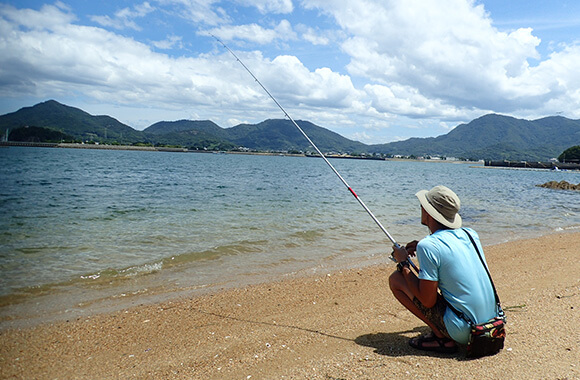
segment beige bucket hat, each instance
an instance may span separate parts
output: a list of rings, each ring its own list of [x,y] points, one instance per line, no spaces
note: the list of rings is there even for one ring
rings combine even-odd
[[[436,220],[445,226],[453,229],[460,228],[462,224],[462,219],[458,213],[460,208],[460,200],[454,192],[445,186],[436,186],[429,190],[421,190],[415,194],[426,212]]]

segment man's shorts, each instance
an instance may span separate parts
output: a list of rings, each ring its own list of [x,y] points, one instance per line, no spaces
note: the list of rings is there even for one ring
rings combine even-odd
[[[413,300],[415,305],[428,320],[437,327],[437,328],[445,337],[450,338],[450,337],[444,322],[443,317],[447,308],[447,303],[440,294],[438,297],[436,303],[432,308],[428,308],[423,305],[415,296]]]

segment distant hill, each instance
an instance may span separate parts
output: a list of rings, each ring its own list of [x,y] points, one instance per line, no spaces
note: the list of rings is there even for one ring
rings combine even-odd
[[[0,128],[3,136],[7,128],[11,130],[24,126],[46,128],[55,130],[74,137],[81,140],[103,141],[116,141],[129,144],[142,141],[143,137],[142,133],[128,126],[109,116],[93,116],[77,108],[67,106],[53,100],[50,100],[31,107],[25,107],[15,112],[0,116]]]
[[[177,121],[164,121],[158,122],[150,126],[143,131],[148,134],[159,135],[170,133],[180,133],[195,130],[211,135],[222,138],[227,138],[227,134],[224,129],[213,122],[208,120],[201,121],[183,120]]]
[[[10,140],[17,142],[30,142],[35,143],[39,142],[48,143],[73,142],[77,140],[74,137],[53,129],[40,127],[26,126],[26,127],[14,129],[10,135]]]
[[[192,149],[227,150],[242,146],[249,149],[263,151],[284,151],[293,150],[302,151],[313,150],[305,139],[289,120],[268,120],[255,125],[245,124],[225,129],[210,121],[198,121],[186,120],[157,122],[142,131],[138,131],[108,116],[93,116],[79,109],[61,104],[52,100],[29,107],[22,108],[16,112],[0,116],[0,130],[3,136],[8,127],[12,132],[17,128],[27,126],[46,128],[58,131],[83,141],[93,141],[103,143],[111,143],[115,142],[125,144],[146,143],[182,146]],[[337,152],[364,152],[368,149],[365,144],[347,139],[333,132],[305,121],[298,121],[300,125],[322,150]]]
[[[227,129],[228,135],[230,140],[240,146],[244,146],[251,149],[269,150],[302,151],[314,151],[306,139],[292,123],[291,121],[282,119],[270,119],[257,124],[243,124]],[[307,121],[296,120],[296,122],[319,148],[324,152],[364,153],[368,151],[368,146],[359,142],[347,139],[336,133]]]
[[[256,124],[242,124],[229,128],[222,128],[210,120],[200,121],[185,120],[157,122],[143,131],[138,131],[109,116],[93,116],[77,108],[67,106],[52,100],[26,107],[15,112],[0,116],[0,132],[4,137],[7,129],[11,131],[27,126],[40,128],[21,131],[14,135],[24,136],[29,141],[42,141],[49,138],[53,139],[65,136],[84,141],[127,144],[145,143],[180,146],[192,149],[228,150],[240,147],[261,151],[313,151],[307,141],[289,120],[272,119]],[[531,121],[493,114],[488,114],[465,124],[459,125],[447,134],[432,138],[416,138],[385,144],[368,145],[352,140],[307,121],[296,121],[323,152],[350,153],[376,153],[388,155],[419,156],[439,156],[475,159],[545,161],[558,156],[566,149],[580,144],[580,121],[559,117],[548,117]]]
[[[205,149],[216,150],[230,150],[236,148],[236,145],[230,141],[227,131],[211,121],[207,120],[203,121],[181,120],[177,121],[164,121],[158,122],[150,126],[143,131],[148,138],[158,144],[169,145],[184,146],[190,149],[194,149],[201,150]]]
[[[489,114],[474,120],[467,124],[459,125],[447,134],[433,138],[413,138],[403,141],[370,146],[369,151],[386,154],[417,155],[415,156],[435,155],[494,160],[513,160],[546,161],[557,156],[571,146],[580,144],[580,120],[572,120],[562,117],[549,117],[531,121],[494,114]]]

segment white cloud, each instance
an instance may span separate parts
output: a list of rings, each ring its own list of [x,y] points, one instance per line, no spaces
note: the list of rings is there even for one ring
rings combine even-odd
[[[466,115],[451,104],[445,104],[440,100],[425,97],[414,87],[400,85],[396,84],[389,87],[382,85],[375,85],[367,84],[364,89],[371,100],[371,106],[379,112],[408,116],[414,118],[436,118],[455,119]]]
[[[182,41],[182,37],[173,35],[169,35],[165,40],[152,42],[152,43],[156,48],[166,50],[176,48],[180,48],[183,46]]]
[[[123,29],[127,28],[135,30],[142,30],[135,22],[134,19],[143,17],[155,10],[148,2],[144,2],[144,3],[136,5],[132,8],[124,8],[116,12],[113,18],[107,15],[103,16],[94,15],[89,18],[93,21],[102,26],[115,28],[116,29]]]
[[[292,13],[293,7],[292,0],[236,0],[236,2],[245,6],[251,6],[257,8],[259,12],[263,14],[270,13],[285,14]]]
[[[235,40],[242,41],[248,41],[262,45],[266,45],[278,40],[284,41],[297,39],[297,35],[293,30],[291,24],[286,20],[281,20],[279,24],[270,29],[263,28],[262,26],[256,24],[238,25],[236,26],[228,25],[213,29],[208,32],[200,32],[200,34],[212,34],[225,41],[231,41]]]
[[[570,63],[580,58],[578,48],[566,48],[560,53],[555,53],[536,67],[531,67],[528,61],[541,59],[537,49],[540,41],[529,27],[507,32],[497,30],[482,6],[468,0],[347,0],[341,1],[305,0],[305,6],[318,9],[332,16],[349,36],[343,43],[343,49],[351,58],[348,68],[350,75],[366,78],[370,82],[366,87],[377,109],[412,116],[436,116],[457,115],[462,108],[464,114],[474,109],[485,110],[491,109],[506,113],[539,107],[551,99],[563,97],[572,102],[579,87],[578,82],[569,87],[570,79],[579,77]]]
[[[4,21],[17,24],[29,29],[36,30],[48,28],[54,25],[68,24],[76,20],[76,16],[68,11],[71,11],[61,3],[59,2],[55,5],[43,5],[39,12],[31,9],[18,9],[10,5],[2,4],[0,2],[0,14]]]
[[[8,98],[27,93],[42,98],[54,98],[61,94],[86,96],[103,103],[185,111],[183,116],[196,115],[226,124],[251,117],[255,121],[281,116],[273,103],[229,53],[208,41],[207,32],[192,32],[206,29],[236,47],[236,52],[293,117],[310,120],[351,138],[359,136],[375,143],[402,136],[422,119],[429,120],[429,127],[442,133],[460,121],[464,122],[491,111],[532,118],[558,113],[568,117],[580,118],[580,76],[577,63],[580,59],[580,45],[554,45],[551,55],[543,57],[537,52],[541,42],[530,27],[500,32],[483,7],[470,0],[305,0],[299,3],[308,9],[295,10],[291,1],[265,1],[233,0],[253,17],[258,11],[264,15],[243,24],[235,24],[233,16],[240,16],[241,7],[213,0],[150,0],[96,20],[111,28],[121,28],[126,36],[100,28],[80,25],[77,16],[63,3],[43,6],[39,11],[0,4],[0,94]],[[160,29],[159,34],[134,33],[142,16]],[[180,59],[163,53],[162,49],[188,49]],[[186,19],[189,23],[173,24],[166,31],[161,28],[176,17]],[[249,46],[262,51],[243,52]],[[367,134],[354,135],[355,127]],[[386,137],[396,127],[399,131]]]
[[[302,33],[302,38],[307,41],[314,45],[327,45],[330,43],[330,39],[326,36],[315,29],[311,27],[308,27],[304,25],[300,25],[296,28]]]
[[[359,142],[368,143],[370,144],[374,143],[374,140],[373,136],[370,135],[364,131],[360,132],[358,132],[353,134],[351,138],[352,139]]]
[[[439,126],[445,130],[446,130],[450,131],[454,129],[457,125],[448,125],[450,124],[445,122],[441,122],[440,121]]]
[[[270,62],[265,60],[249,62],[249,66],[267,89],[275,89],[275,97],[283,100],[283,103],[295,106],[316,108],[320,107],[343,108],[348,108],[362,93],[356,90],[348,76],[336,73],[327,68],[321,68],[311,72],[295,56],[279,56]]]
[[[214,8],[214,3],[219,3],[219,0],[154,0],[159,6],[164,8],[165,11],[177,17],[185,19],[194,24],[198,24],[214,26],[225,22],[229,22],[229,18],[226,13],[222,8]]]
[[[271,118],[275,105],[228,52],[223,51],[221,56],[201,55],[197,57],[174,58],[155,52],[147,45],[99,28],[71,24],[73,17],[61,11],[52,12],[57,23],[38,23],[34,31],[22,26],[27,17],[40,17],[39,12],[21,11],[15,12],[12,8],[9,13],[14,21],[7,20],[6,12],[0,12],[0,81],[2,94],[32,94],[40,97],[53,98],[60,94],[88,96],[92,99],[110,104],[135,105],[165,109],[184,109],[194,106],[200,115],[207,113],[207,118],[246,119],[250,105],[261,111],[252,111],[254,118]],[[310,110],[319,107],[347,107],[362,94],[355,89],[349,77],[324,68],[311,72],[294,56],[279,56],[272,60],[265,59],[260,52],[240,53],[241,58],[250,67],[268,88],[276,90],[288,110],[302,105]],[[161,48],[181,41],[174,36],[167,41],[155,44]],[[287,28],[287,23],[281,22],[277,30]],[[217,109],[226,107],[227,115]]]
[[[549,59],[540,63],[537,67],[532,68],[523,76],[514,79],[514,86],[527,90],[536,95],[534,98],[538,100],[532,104],[537,108],[528,107],[534,111],[531,115],[536,116],[541,116],[547,114],[559,114],[571,118],[580,118],[580,72],[578,69],[578,63],[580,60],[580,45],[565,46],[561,51],[552,53]],[[526,94],[520,94],[523,98]]]
[[[146,45],[101,29],[70,24],[71,18],[57,12],[52,23],[38,23],[36,30],[29,31],[21,22],[8,22],[3,16],[0,20],[0,27],[4,32],[0,38],[1,51],[0,60],[0,77],[3,83],[2,93],[18,90],[43,96],[52,97],[63,92],[85,94],[104,101],[128,104],[134,102],[180,104],[193,101],[200,104],[208,104],[213,94],[220,91],[216,86],[212,70],[214,66],[204,58],[194,59],[171,59],[164,55],[155,53]],[[42,17],[33,11],[24,11],[21,16]]]

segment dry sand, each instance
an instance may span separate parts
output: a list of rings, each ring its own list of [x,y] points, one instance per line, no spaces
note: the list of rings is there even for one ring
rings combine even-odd
[[[486,247],[485,252],[508,319],[508,334],[504,350],[495,356],[472,360],[465,359],[463,350],[453,355],[430,354],[413,350],[407,345],[408,338],[428,331],[421,323],[399,305],[388,290],[388,276],[395,266],[386,260],[384,265],[332,273],[316,277],[299,278],[220,292],[215,294],[132,308],[118,312],[0,332],[0,378],[5,379],[341,379],[433,379],[580,379],[580,233],[566,233]]]

